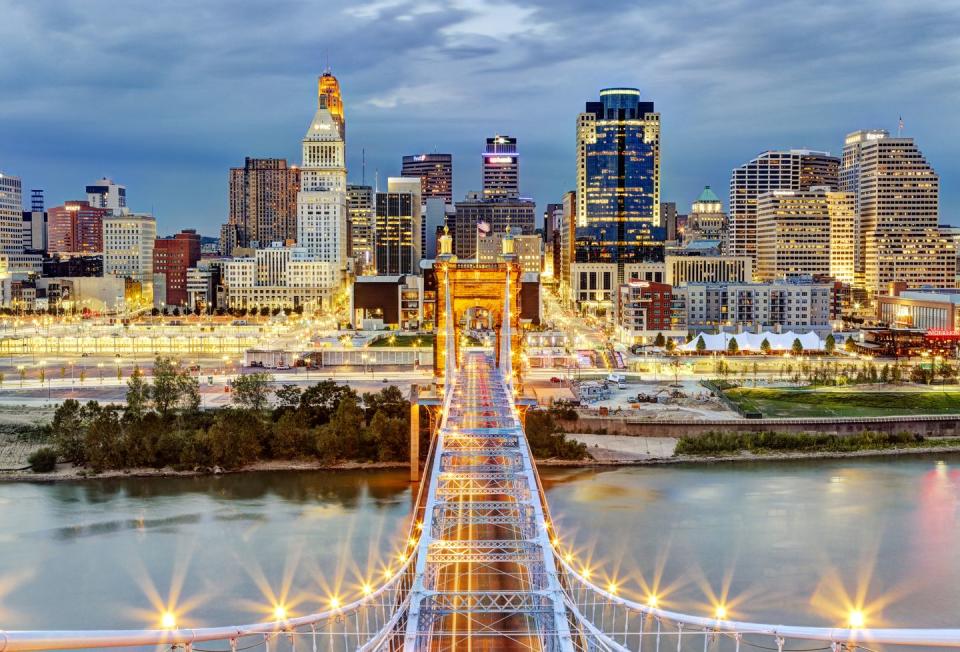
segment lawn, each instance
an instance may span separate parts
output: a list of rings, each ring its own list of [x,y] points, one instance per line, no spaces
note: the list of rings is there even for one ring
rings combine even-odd
[[[419,339],[419,346],[424,347],[433,347],[434,337],[431,333],[430,335],[404,335],[386,336],[370,344],[371,347],[416,347]]]
[[[960,414],[960,391],[918,391],[904,392],[844,390],[840,391],[769,388],[736,388],[725,391],[726,395],[748,412],[759,412],[768,418],[885,416],[928,414]]]

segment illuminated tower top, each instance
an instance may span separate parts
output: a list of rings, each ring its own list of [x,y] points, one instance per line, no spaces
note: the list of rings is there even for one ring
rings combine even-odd
[[[345,125],[343,105],[339,83],[336,77],[329,71],[325,71],[318,79],[318,109],[327,109],[333,119],[338,125],[341,138],[344,138]]]

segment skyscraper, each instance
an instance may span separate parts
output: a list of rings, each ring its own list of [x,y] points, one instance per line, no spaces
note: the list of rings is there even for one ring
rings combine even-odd
[[[153,274],[158,275],[163,275],[165,279],[165,303],[169,306],[186,306],[188,297],[187,288],[187,270],[196,265],[200,258],[200,236],[195,229],[189,229],[180,232],[169,238],[156,238],[153,253]]]
[[[374,260],[375,196],[374,187],[366,185],[347,185],[350,255],[357,275],[372,273],[374,266]]]
[[[7,175],[0,173],[0,254],[18,254],[22,253],[23,240],[22,235],[22,211],[23,213],[21,180],[19,177]]]
[[[115,183],[112,179],[104,177],[86,186],[87,200],[90,206],[107,210],[110,215],[120,215],[129,213],[126,194],[126,187]]]
[[[156,219],[150,215],[128,215],[103,216],[103,265],[104,275],[131,279],[143,283],[152,283],[153,267],[153,252],[156,239]]]
[[[757,208],[757,258],[756,277],[762,281],[780,280],[791,276],[830,275],[839,281],[849,283],[853,281],[853,262],[852,249],[854,230],[853,200],[850,194],[831,190],[826,186],[816,186],[806,191],[779,190],[759,194]]]
[[[840,174],[842,189],[853,194],[857,221],[856,282],[872,294],[884,291],[891,282],[904,281],[910,286],[931,285],[951,288],[955,283],[956,253],[953,243],[940,235],[938,228],[939,206],[939,177],[911,138],[892,138],[885,130],[855,131],[846,137]]]
[[[375,233],[376,271],[380,275],[418,274],[421,255],[421,239],[422,225],[420,189],[420,178],[390,177],[387,192],[377,192],[376,197],[376,224]]]
[[[301,188],[297,200],[297,243],[319,261],[334,263],[339,270],[345,270],[347,265],[347,191],[345,157],[345,122],[338,80],[328,71],[323,73],[318,80],[318,108],[302,142]]]
[[[755,262],[757,257],[757,198],[761,193],[779,190],[807,191],[814,186],[825,186],[837,190],[839,160],[828,153],[805,150],[767,151],[732,171],[730,185],[730,224],[728,253],[735,256],[750,256]]]
[[[604,292],[591,292],[590,297],[598,297],[595,307],[603,313],[614,305],[613,287],[624,281],[624,265],[663,257],[662,243],[654,243],[653,229],[660,226],[660,116],[655,111],[653,102],[641,100],[640,91],[634,88],[607,88],[600,91],[600,101],[589,101],[577,119],[577,193],[575,263],[591,265],[589,275],[572,270],[573,299],[577,301],[587,293],[580,290],[578,279],[588,282],[599,273],[606,279]]]
[[[586,262],[632,262],[642,255],[639,245],[649,241],[651,229],[659,225],[660,217],[660,118],[651,101],[640,101],[640,90],[629,88],[602,89],[600,102],[587,102],[585,111],[578,116],[577,125],[578,182],[577,195],[577,259]]]
[[[44,193],[42,189],[31,189],[31,211],[23,211],[22,234],[22,245],[24,251],[37,251],[42,252],[47,250],[48,215],[45,209]]]
[[[88,201],[67,201],[61,206],[51,208],[48,217],[48,236],[47,249],[51,253],[88,254],[103,252],[103,218],[109,214],[108,208],[90,206]]]
[[[467,196],[464,201],[455,203],[454,234],[454,250],[457,257],[467,259],[476,258],[478,237],[495,234],[503,234],[508,226],[514,235],[535,233],[535,203],[531,200],[519,198],[484,199],[474,193]]]
[[[483,199],[511,199],[519,197],[519,154],[517,150],[517,138],[506,136],[497,135],[486,139],[486,145],[482,158]]]
[[[451,154],[435,153],[408,155],[403,156],[401,177],[419,177],[421,181],[421,195],[424,202],[431,198],[437,197],[442,199],[444,203],[451,204],[453,200],[453,166]]]
[[[228,223],[237,227],[237,246],[248,247],[255,241],[261,246],[266,246],[275,241],[295,240],[297,236],[297,195],[300,184],[300,173],[297,167],[288,165],[286,159],[266,159],[246,157],[243,167],[231,168],[229,175],[229,210]]]

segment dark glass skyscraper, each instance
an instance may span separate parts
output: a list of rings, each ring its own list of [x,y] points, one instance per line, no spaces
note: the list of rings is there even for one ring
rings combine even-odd
[[[453,171],[452,154],[430,153],[429,154],[409,155],[403,156],[401,177],[419,177],[421,181],[421,197],[424,202],[431,197],[439,197],[447,204],[453,204],[453,185],[452,181]]]
[[[660,131],[659,114],[655,113],[653,101],[641,101],[639,90],[630,88],[602,89],[599,102],[587,102],[585,111],[579,115],[577,128],[578,170],[578,202],[576,240],[576,261],[581,262],[622,264],[649,260],[662,246],[653,244],[653,229],[660,226],[660,155],[659,151]]]

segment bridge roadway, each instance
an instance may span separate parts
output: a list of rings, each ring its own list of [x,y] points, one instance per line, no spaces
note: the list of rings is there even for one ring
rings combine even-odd
[[[430,462],[423,527],[418,549],[417,580],[414,585],[405,643],[408,649],[455,650],[538,650],[559,648],[569,636],[562,591],[556,579],[556,563],[546,527],[535,471],[509,384],[488,354],[468,351],[448,393]]]

